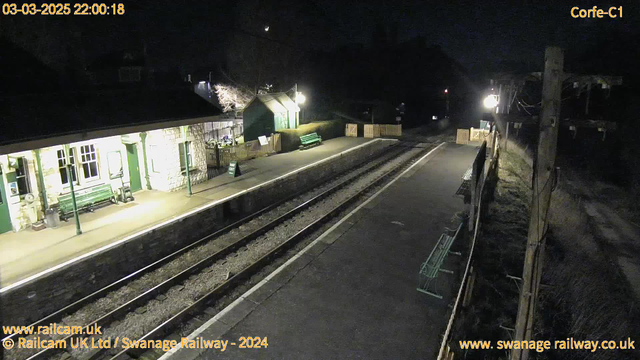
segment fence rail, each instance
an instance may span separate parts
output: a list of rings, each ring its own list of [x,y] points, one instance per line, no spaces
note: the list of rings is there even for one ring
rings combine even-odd
[[[273,134],[272,136],[267,138],[267,142],[265,145],[261,145],[259,140],[248,141],[242,144],[220,148],[212,147],[206,147],[207,159],[207,167],[212,168],[227,167],[231,161],[246,161],[258,157],[279,152],[281,151],[281,134]],[[213,174],[216,172],[211,172],[209,173]]]
[[[472,198],[470,206],[472,212],[469,218],[469,228],[473,235],[471,241],[471,245],[467,262],[463,276],[456,298],[441,344],[438,356],[438,360],[450,359],[451,354],[450,345],[451,330],[457,314],[460,308],[459,306],[464,294],[464,298],[468,298],[472,289],[466,286],[472,286],[473,282],[468,281],[472,272],[471,267],[474,251],[481,225],[481,216],[488,197],[485,195],[484,188],[486,183],[486,179],[497,171],[499,154],[498,132],[494,130],[487,133],[475,159],[472,168],[472,181],[471,185],[472,193]],[[486,162],[488,152],[490,161]]]

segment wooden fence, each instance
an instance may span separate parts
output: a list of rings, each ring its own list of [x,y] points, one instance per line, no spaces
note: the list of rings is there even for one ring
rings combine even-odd
[[[246,161],[258,157],[279,152],[281,151],[281,134],[273,134],[272,136],[267,138],[267,144],[262,146],[258,140],[249,141],[242,144],[220,148],[210,147],[206,147],[207,157],[207,166],[211,168],[227,167],[231,161]]]
[[[350,137],[357,137],[358,135],[358,124],[348,123],[346,124],[345,125],[345,136]]]
[[[402,125],[381,124],[380,125],[380,135],[383,136],[402,136]]]
[[[363,124],[365,138],[375,138],[383,136],[402,136],[402,125],[382,124]],[[350,137],[358,137],[358,124],[352,123],[347,123],[345,126],[345,136]]]
[[[365,124],[364,127],[364,137],[367,138],[375,138],[380,137],[380,125],[376,124]]]

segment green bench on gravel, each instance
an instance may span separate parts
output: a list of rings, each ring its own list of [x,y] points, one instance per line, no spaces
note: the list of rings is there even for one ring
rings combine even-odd
[[[76,203],[78,211],[85,210],[93,212],[94,206],[109,201],[116,203],[117,201],[110,184],[103,184],[84,189],[75,191]],[[60,196],[58,199],[58,205],[61,219],[66,220],[73,216],[73,202],[71,192]]]
[[[442,295],[437,293],[437,283],[438,273],[443,272],[453,274],[454,271],[443,269],[441,267],[448,254],[462,255],[458,252],[451,252],[450,249],[454,241],[458,236],[463,225],[462,221],[456,230],[445,228],[445,232],[440,237],[436,245],[425,262],[421,266],[419,273],[419,282],[417,290],[420,292],[442,299]]]
[[[306,147],[321,143],[322,142],[322,138],[316,133],[314,132],[309,134],[301,136],[300,137],[301,144],[300,147],[302,149]]]

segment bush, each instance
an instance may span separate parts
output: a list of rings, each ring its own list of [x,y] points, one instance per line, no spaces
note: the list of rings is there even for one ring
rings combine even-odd
[[[345,126],[345,122],[341,120],[330,120],[326,121],[318,121],[307,124],[302,124],[296,129],[288,129],[277,131],[281,134],[282,148],[282,152],[287,152],[297,150],[301,144],[300,137],[301,136],[315,132],[322,137],[323,140],[326,140],[338,137],[344,136]]]

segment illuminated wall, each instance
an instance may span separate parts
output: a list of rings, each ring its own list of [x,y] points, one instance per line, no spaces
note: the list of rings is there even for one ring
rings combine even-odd
[[[142,189],[147,188],[142,143],[139,132],[120,136],[113,136],[68,144],[75,156],[76,179],[74,186],[75,191],[102,184],[111,184],[113,190],[117,193],[121,187],[123,181],[126,185],[130,180],[130,176],[125,142],[137,148],[139,169]],[[35,151],[23,151],[0,156],[0,161],[12,226],[17,231],[27,228],[34,222],[45,218],[38,177]],[[186,175],[180,169],[179,144],[184,141],[179,127],[149,131],[146,141],[147,164],[149,169],[149,184],[153,190],[171,191],[186,187]],[[49,206],[57,204],[59,196],[70,192],[70,184],[63,184],[58,156],[64,148],[62,144],[41,149],[40,154],[43,177]],[[187,138],[191,143],[192,164],[190,168],[192,185],[207,180],[206,152],[203,136],[203,124],[189,125]],[[9,158],[24,158],[27,165],[28,184],[35,201],[28,205],[24,195],[12,195],[10,186],[15,177],[15,170],[9,167]],[[87,178],[82,163],[82,146],[92,146],[95,151],[97,166],[97,175]],[[120,162],[123,172],[123,178],[111,178],[119,169]]]

